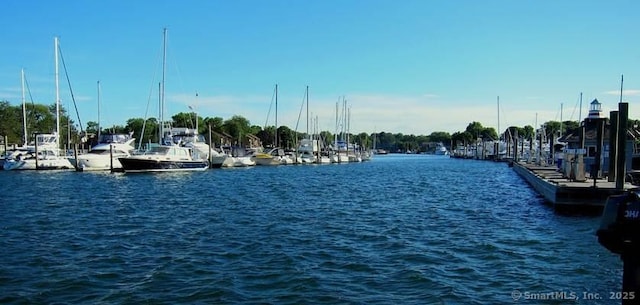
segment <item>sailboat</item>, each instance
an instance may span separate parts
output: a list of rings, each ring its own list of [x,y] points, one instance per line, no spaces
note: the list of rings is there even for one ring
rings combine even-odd
[[[278,124],[277,120],[278,102],[278,86],[276,83],[275,88],[275,131],[274,148],[273,148],[266,152],[260,152],[254,155],[252,158],[256,165],[272,165],[291,164],[294,162],[287,156],[286,156],[283,149],[279,147],[278,136]]]
[[[305,91],[306,109],[306,138],[302,139],[301,140],[297,148],[297,162],[303,164],[313,164],[318,162],[318,156],[320,149],[319,141],[313,138],[313,137],[309,131],[309,87],[307,86]]]
[[[28,135],[27,131],[26,110],[25,87],[25,81],[24,68],[21,71],[22,97],[23,124],[23,139],[22,146],[18,147],[15,147],[4,152],[3,153],[2,157],[0,157],[0,167],[4,167],[5,160],[15,159],[20,156],[25,155],[31,151],[33,151],[33,147],[28,147]]]
[[[56,132],[49,134],[37,134],[35,138],[35,142],[27,146],[27,153],[18,155],[13,158],[9,158],[4,161],[3,166],[4,170],[64,169],[71,169],[74,167],[65,156],[60,154],[59,143],[60,120],[59,115],[60,111],[59,106],[60,105],[58,72],[59,46],[58,36],[54,38],[55,70],[56,102]],[[25,121],[24,127],[25,141],[27,140],[26,119],[26,115],[23,114]],[[24,84],[24,73],[22,73],[23,81]]]
[[[207,159],[200,159],[194,158],[194,154],[192,148],[184,146],[180,143],[173,143],[173,141],[164,141],[164,143],[156,144],[152,146],[142,154],[119,158],[119,160],[125,173],[144,172],[192,171],[205,171],[209,166]],[[164,129],[164,100],[166,57],[166,45],[167,29],[165,28],[163,32],[163,53],[162,82],[160,88],[159,118],[160,132],[160,140],[165,136]]]

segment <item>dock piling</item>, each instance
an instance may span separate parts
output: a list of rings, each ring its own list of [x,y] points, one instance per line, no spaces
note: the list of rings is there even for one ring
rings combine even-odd
[[[609,156],[608,179],[609,182],[614,182],[617,176],[616,171],[617,167],[616,162],[617,164],[617,139],[618,131],[617,133],[618,123],[618,111],[610,111],[610,126],[611,126],[609,134],[610,138],[609,139]]]
[[[110,172],[114,172],[113,163],[113,144],[110,144]]]
[[[628,116],[628,103],[619,103],[618,106],[619,110],[618,114],[617,143],[616,179],[616,189],[622,189],[625,181],[626,171],[626,151],[626,139]]]
[[[80,168],[78,166],[78,144],[74,144],[74,158],[75,162],[74,163],[74,167],[76,171],[80,171]]]

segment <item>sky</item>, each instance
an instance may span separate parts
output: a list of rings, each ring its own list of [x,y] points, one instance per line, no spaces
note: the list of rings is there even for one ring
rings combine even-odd
[[[278,85],[278,124],[303,132],[307,130],[305,91],[309,85],[309,114],[320,130],[336,131],[336,104],[347,100],[350,133],[384,132],[423,135],[441,131],[451,133],[462,131],[473,121],[502,130],[509,126],[536,126],[552,120],[577,120],[586,117],[591,100],[598,98],[605,116],[617,109],[621,96],[621,79],[624,75],[622,100],[629,103],[630,119],[640,119],[640,0],[593,1],[511,0],[293,0],[75,1],[4,0],[0,2],[0,99],[19,106],[22,102],[20,70],[24,69],[29,88],[27,102],[55,104],[54,37],[58,37],[65,68],[59,63],[59,89],[62,107],[73,110],[71,90],[79,112],[71,111],[75,122],[99,121],[102,126],[125,125],[129,118],[157,117],[162,67],[163,31],[166,27],[165,118],[193,109],[202,117],[220,117],[227,119],[239,114],[256,126],[275,125],[274,87]]]

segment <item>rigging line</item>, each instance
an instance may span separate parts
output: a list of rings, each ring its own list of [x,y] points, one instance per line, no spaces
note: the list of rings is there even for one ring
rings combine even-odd
[[[84,133],[83,127],[79,114],[77,106],[70,81],[68,73],[65,62],[60,45],[58,43],[58,49],[62,63],[69,88],[71,97],[73,102],[76,113],[77,116],[81,134]]]
[[[32,107],[35,109],[35,105],[33,99],[30,89],[30,87],[27,79],[25,75],[25,83]],[[31,111],[29,114],[29,118],[35,121],[34,117],[35,115],[35,111]]]
[[[148,117],[148,113],[152,98],[153,93],[155,86],[159,63],[160,61],[161,63],[161,57],[162,53],[161,50],[158,54],[158,58],[156,62],[157,63],[155,69],[153,70],[154,72],[149,92],[147,104],[145,110],[144,119],[139,141],[138,150],[141,150],[142,145],[147,121]],[[160,118],[158,118],[158,123],[161,123],[159,122]],[[158,140],[161,141],[161,139]]]
[[[276,90],[277,90],[274,86],[274,88],[270,104],[269,109],[267,115],[266,122],[265,120],[264,128],[262,129],[266,130],[266,129],[270,115],[271,110],[274,103],[275,96],[276,94]],[[277,131],[277,127],[276,125],[276,129]]]
[[[180,68],[176,59],[178,57],[173,55],[173,59],[171,56],[167,56],[167,58],[170,58],[175,68],[176,73],[177,75],[177,79],[181,92],[186,92],[183,79],[182,77]],[[172,52],[172,50],[167,37],[167,44],[166,42],[167,48],[167,52],[168,54]]]
[[[576,101],[576,104],[575,104],[572,112],[569,118],[569,120],[572,120],[580,101],[580,97],[578,97]]]
[[[296,139],[298,135],[297,134],[299,124],[302,112],[302,111],[304,108],[306,97],[307,89],[305,89],[305,94],[303,96],[301,105],[298,118],[296,124],[295,130],[296,134]]]

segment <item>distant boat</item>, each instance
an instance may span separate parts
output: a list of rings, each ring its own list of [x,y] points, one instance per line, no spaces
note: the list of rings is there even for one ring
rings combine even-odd
[[[378,149],[374,150],[375,154],[381,155],[385,155],[388,154],[388,151],[384,149]]]
[[[449,155],[449,153],[447,149],[442,143],[438,143],[435,150],[435,154],[438,155]]]

